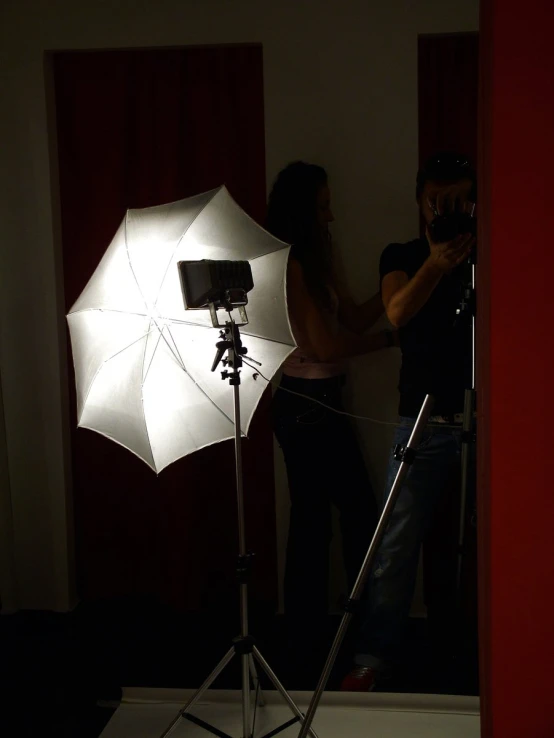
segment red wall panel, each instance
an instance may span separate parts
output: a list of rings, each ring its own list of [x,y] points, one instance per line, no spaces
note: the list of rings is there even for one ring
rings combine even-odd
[[[553,435],[552,414],[552,330],[554,307],[551,284],[554,271],[554,240],[551,214],[554,170],[554,45],[553,41],[554,5],[551,0],[530,0],[523,5],[515,0],[483,0],[481,31],[482,94],[480,171],[481,175],[478,306],[481,334],[480,359],[481,389],[480,398],[481,566],[481,617],[483,732],[485,738],[549,738],[554,736],[554,698],[552,692],[552,664],[554,660],[554,495],[549,462]]]

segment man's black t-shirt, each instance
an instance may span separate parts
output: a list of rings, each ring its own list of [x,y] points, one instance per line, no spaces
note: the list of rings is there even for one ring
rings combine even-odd
[[[446,415],[463,412],[465,391],[471,377],[471,327],[467,317],[457,320],[456,312],[462,297],[462,284],[459,269],[443,277],[422,309],[404,326],[399,331],[402,360],[399,385],[400,397],[399,415],[416,418],[427,393],[435,396],[433,415]],[[383,252],[380,262],[380,272],[381,282],[384,276],[394,271],[404,271],[411,280],[431,253],[426,239],[418,239],[405,244],[390,244]]]

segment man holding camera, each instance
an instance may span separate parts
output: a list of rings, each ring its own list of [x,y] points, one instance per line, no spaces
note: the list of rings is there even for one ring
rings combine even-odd
[[[434,512],[452,474],[460,465],[464,395],[471,373],[471,331],[469,323],[456,319],[462,296],[462,271],[475,242],[472,217],[476,185],[475,173],[466,157],[451,153],[432,156],[418,173],[416,195],[420,210],[426,224],[426,236],[406,244],[391,244],[383,252],[380,265],[382,299],[390,322],[399,329],[401,352],[399,424],[395,432],[393,447],[406,446],[426,395],[433,395],[435,402],[414,461],[408,472],[377,553],[362,605],[361,623],[355,658],[356,668],[343,680],[342,689],[348,691],[367,691],[372,689],[384,666],[394,655],[407,620],[414,592],[421,545],[431,526]],[[387,495],[392,487],[401,462],[395,458],[393,450],[389,463]]]

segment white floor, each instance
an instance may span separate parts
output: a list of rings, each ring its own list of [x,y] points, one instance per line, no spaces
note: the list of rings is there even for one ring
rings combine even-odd
[[[314,720],[313,727],[319,738],[424,738],[480,738],[479,699],[468,697],[425,695],[400,695],[379,693],[359,695],[329,692],[325,694]],[[192,692],[184,690],[134,690],[124,690],[122,702],[102,734],[101,738],[159,738]],[[192,711],[194,715],[235,738],[242,738],[240,692],[210,690]],[[257,708],[255,731],[255,738],[261,737],[291,719],[292,714],[276,692],[267,692],[265,696],[267,705]],[[171,738],[210,738],[213,734],[183,718],[171,734]],[[312,693],[290,693],[303,712],[306,708]],[[300,729],[298,723],[277,734],[285,738],[297,738]]]

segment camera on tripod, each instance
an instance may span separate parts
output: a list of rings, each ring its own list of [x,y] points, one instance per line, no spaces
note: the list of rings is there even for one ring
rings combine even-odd
[[[429,234],[432,241],[437,244],[446,243],[453,240],[460,235],[470,234],[475,237],[477,233],[477,221],[474,215],[475,209],[475,204],[469,203],[469,211],[457,211],[455,210],[441,214],[436,213],[434,218],[429,227]]]
[[[430,198],[427,202],[433,212],[434,218],[428,227],[430,239],[435,243],[446,243],[453,240],[458,236],[469,234],[476,237],[477,225],[475,214],[475,204],[477,195],[476,186],[476,174],[468,158],[453,152],[443,152],[434,155],[429,158],[418,172],[416,184],[416,198],[419,202],[420,197],[424,194],[424,189],[427,183],[433,183],[434,187],[451,189],[452,185],[462,184],[465,191],[463,195],[459,187],[454,187],[454,192],[447,193],[454,199],[447,199],[439,206]]]

